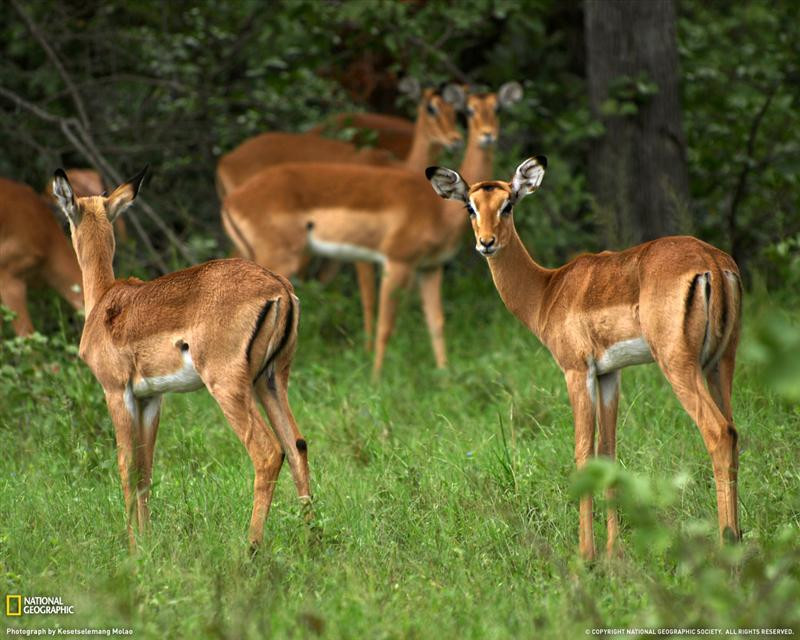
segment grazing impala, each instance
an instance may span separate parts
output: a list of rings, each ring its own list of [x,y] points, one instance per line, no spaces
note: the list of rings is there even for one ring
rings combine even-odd
[[[441,289],[443,264],[457,251],[466,223],[460,207],[444,206],[433,196],[416,192],[420,186],[429,191],[422,174],[405,169],[319,163],[298,164],[292,163],[265,169],[229,196],[223,204],[223,219],[228,219],[243,252],[252,256],[255,261],[288,277],[296,274],[305,261],[307,252],[342,260],[379,262],[384,268],[379,301],[378,325],[373,373],[377,377],[382,367],[386,346],[393,328],[396,305],[395,294],[418,269],[421,298],[438,367],[446,366]],[[469,139],[462,167],[469,175],[491,172],[491,159],[498,126],[494,108],[501,96],[504,105],[519,99],[520,91],[506,91],[470,97]],[[370,328],[374,286],[360,277],[366,327]]]
[[[212,261],[147,282],[136,279],[115,280],[112,264],[115,243],[111,224],[135,199],[145,171],[113,191],[109,196],[76,198],[64,171],[56,171],[52,190],[70,225],[72,240],[82,271],[86,305],[86,321],[80,343],[80,354],[102,386],[116,433],[118,463],[128,517],[128,531],[131,548],[135,549],[133,519],[143,531],[149,522],[148,500],[154,450],[163,393],[174,391],[191,391],[206,386],[249,453],[255,469],[254,500],[248,538],[254,546],[262,540],[264,523],[285,453],[301,500],[305,505],[310,503],[306,442],[299,432],[288,403],[287,384],[297,337],[299,304],[288,281],[250,262],[237,259]],[[256,406],[256,395],[264,407],[275,434],[271,432]]]
[[[34,329],[27,307],[27,289],[29,282],[41,279],[54,289],[77,310],[83,308],[83,298],[80,287],[81,273],[73,250],[59,225],[40,195],[27,185],[0,177],[0,301],[17,314],[12,326],[18,336],[28,336]]]
[[[740,539],[737,498],[737,433],[732,420],[731,397],[735,355],[740,330],[742,289],[738,269],[731,256],[697,239],[683,236],[661,238],[623,251],[581,256],[557,269],[542,268],[529,256],[516,232],[512,212],[519,200],[539,187],[547,164],[543,155],[523,161],[510,182],[486,181],[470,185],[455,171],[431,166],[426,172],[436,192],[442,197],[463,202],[467,210],[476,239],[476,249],[486,257],[497,290],[509,310],[543,342],[564,372],[574,417],[576,463],[580,469],[595,452],[595,420],[598,428],[597,454],[614,458],[620,370],[626,366],[655,361],[669,381],[680,402],[697,425],[711,458],[716,482],[720,536]],[[594,556],[591,497],[582,497],[580,504],[579,550],[586,559]],[[607,551],[612,554],[619,533],[615,509],[608,509]]]

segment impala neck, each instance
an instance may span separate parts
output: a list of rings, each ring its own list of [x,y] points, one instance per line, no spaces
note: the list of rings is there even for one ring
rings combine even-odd
[[[428,134],[425,130],[425,124],[424,120],[426,115],[420,112],[417,117],[415,124],[412,145],[410,150],[405,160],[405,165],[410,171],[424,172],[425,168],[435,163],[442,149],[442,145],[431,141]]]
[[[516,231],[512,225],[510,241],[494,256],[486,258],[496,287],[507,308],[538,337],[541,339],[540,312],[552,270],[543,268],[532,259],[522,243]]]
[[[77,255],[82,274],[85,311],[87,319],[96,304],[115,282],[115,277],[113,269],[113,261],[114,247],[113,236],[109,239],[102,229],[91,228],[86,230],[80,229],[80,235],[75,245]]]
[[[485,147],[481,147],[478,140],[478,136],[471,131],[468,137],[466,150],[459,172],[468,184],[491,179],[493,175],[494,145],[489,145]]]
[[[466,149],[459,172],[468,184],[490,179],[493,171],[494,145],[481,148],[478,142],[478,135],[471,130]],[[459,231],[466,231],[468,224],[468,216],[462,203],[457,201],[447,201],[444,205],[447,217],[454,230]]]

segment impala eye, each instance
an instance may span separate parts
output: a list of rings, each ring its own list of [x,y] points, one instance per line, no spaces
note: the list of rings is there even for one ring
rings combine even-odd
[[[513,210],[513,205],[509,202],[507,202],[500,212],[502,216],[507,216],[511,214]]]
[[[437,114],[437,110],[435,106],[431,103],[429,102],[427,105],[427,112],[431,115],[435,115]]]
[[[464,205],[469,215],[471,219],[472,218],[476,216],[476,212],[475,210],[470,203],[468,203]]]

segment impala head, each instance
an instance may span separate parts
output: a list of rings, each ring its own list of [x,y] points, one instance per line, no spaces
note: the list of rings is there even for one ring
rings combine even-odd
[[[457,110],[461,109],[466,97],[465,93],[462,87],[455,85],[446,85],[440,89],[428,89],[422,90],[417,80],[413,78],[404,78],[399,85],[400,90],[411,98],[419,101],[417,117],[418,126],[422,127],[427,139],[450,149],[456,148],[462,144],[462,136],[457,126]]]
[[[477,140],[480,147],[484,148],[494,145],[497,141],[499,134],[499,122],[498,113],[501,108],[508,108],[520,100],[523,94],[521,84],[512,81],[502,85],[496,93],[476,93],[468,95],[464,107],[467,118],[469,132],[468,137],[472,140]]]
[[[82,251],[89,242],[93,246],[105,246],[113,255],[114,247],[114,237],[112,224],[122,212],[132,205],[137,195],[143,178],[147,170],[147,166],[134,177],[116,188],[107,196],[97,196],[77,197],[64,170],[60,169],[55,171],[52,187],[53,196],[59,207],[68,219],[73,245],[79,260],[82,260]]]
[[[426,171],[426,176],[431,182],[434,189],[442,198],[464,201],[476,239],[476,251],[487,257],[497,254],[508,242],[514,231],[512,212],[517,202],[540,187],[547,164],[546,156],[537,156],[528,159],[521,163],[510,181],[485,181],[469,186],[458,172],[442,167],[429,167]]]

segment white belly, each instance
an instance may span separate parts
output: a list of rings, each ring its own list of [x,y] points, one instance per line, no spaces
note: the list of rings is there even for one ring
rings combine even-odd
[[[383,254],[377,251],[355,245],[337,242],[332,242],[319,239],[313,233],[309,233],[308,238],[308,245],[311,252],[315,254],[343,261],[364,261],[385,264],[387,258]]]
[[[653,362],[653,357],[649,345],[642,337],[618,342],[610,346],[596,361],[597,375],[603,375],[621,369],[628,366]]]
[[[195,368],[189,350],[182,352],[183,366],[179,370],[166,375],[143,378],[134,383],[133,392],[136,397],[146,397],[171,392],[184,392],[193,391],[205,386]]]

